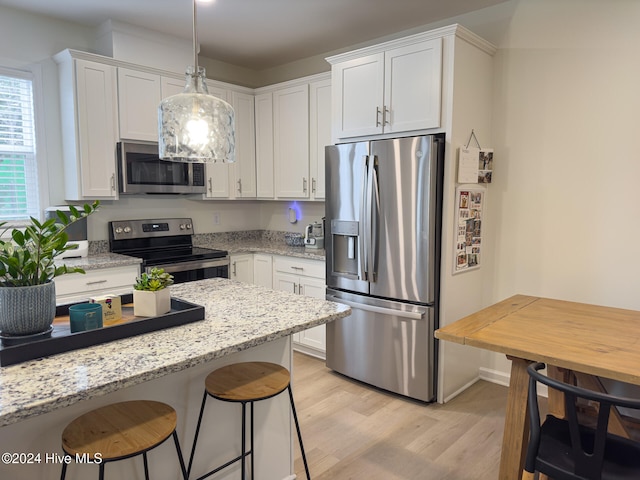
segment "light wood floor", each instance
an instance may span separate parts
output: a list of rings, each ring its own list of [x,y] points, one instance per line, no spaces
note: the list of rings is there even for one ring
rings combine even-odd
[[[424,404],[368,387],[326,369],[324,361],[294,352],[293,381],[294,394],[312,480],[493,480],[497,478],[507,392],[506,387],[480,381],[445,405]],[[295,470],[298,480],[306,479],[297,443],[296,448]]]

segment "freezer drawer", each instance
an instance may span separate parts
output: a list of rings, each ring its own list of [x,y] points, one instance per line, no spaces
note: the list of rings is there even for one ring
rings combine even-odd
[[[347,376],[380,388],[423,401],[432,401],[435,397],[435,362],[433,332],[434,328],[434,309],[430,307],[377,299],[328,289],[326,300],[347,304],[352,308],[352,315],[327,324],[326,338],[327,342],[326,366]]]

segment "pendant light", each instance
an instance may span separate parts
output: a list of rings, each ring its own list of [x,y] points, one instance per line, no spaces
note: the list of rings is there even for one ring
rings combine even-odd
[[[159,156],[163,159],[184,162],[233,162],[235,158],[234,112],[230,104],[208,93],[205,71],[203,67],[198,66],[197,44],[196,0],[193,0],[193,33],[194,65],[187,67],[185,88],[182,93],[168,97],[162,101],[158,109],[159,129]]]

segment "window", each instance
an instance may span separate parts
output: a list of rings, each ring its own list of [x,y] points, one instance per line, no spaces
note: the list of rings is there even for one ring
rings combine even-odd
[[[39,217],[38,181],[36,154],[33,90],[32,74],[28,72],[0,70],[0,221],[22,220],[32,216]]]

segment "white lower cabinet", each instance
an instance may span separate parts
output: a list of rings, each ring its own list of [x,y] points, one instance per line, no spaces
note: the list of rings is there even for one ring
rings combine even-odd
[[[136,264],[132,265],[87,270],[85,274],[77,273],[65,274],[54,279],[56,290],[56,304],[63,304],[86,301],[91,297],[111,294],[118,295],[132,293],[136,279],[140,274],[140,266]]]
[[[287,291],[296,294],[325,299],[325,267],[322,261],[302,259],[290,257],[273,256],[273,289]],[[311,355],[324,358],[326,353],[326,346],[325,325],[320,325],[293,335],[294,349],[298,350]]]
[[[269,288],[273,288],[273,259],[271,255],[261,254],[254,254],[253,258],[254,278],[254,284]]]
[[[229,279],[236,280],[247,283],[254,283],[253,254],[230,255],[230,264]]]

